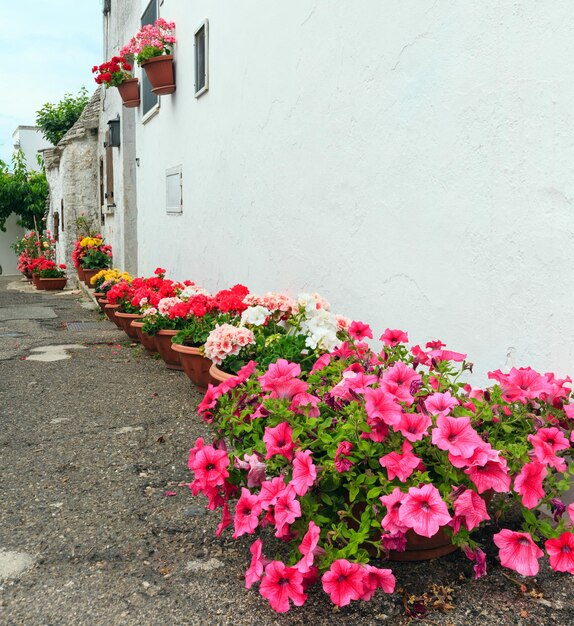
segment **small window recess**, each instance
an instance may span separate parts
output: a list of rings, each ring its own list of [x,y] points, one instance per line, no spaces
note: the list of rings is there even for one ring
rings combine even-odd
[[[140,90],[142,105],[142,116],[141,120],[144,124],[152,118],[159,112],[160,102],[160,98],[151,91],[151,85],[144,70],[140,68]],[[153,24],[157,19],[159,15],[158,4],[158,0],[151,0],[147,5],[141,17],[140,22],[142,26],[149,24]]]
[[[166,210],[167,214],[178,215],[182,214],[183,210],[182,177],[182,166],[180,165],[166,170]]]
[[[209,23],[207,18],[195,32],[194,37],[195,59],[195,97],[198,98],[209,89]]]

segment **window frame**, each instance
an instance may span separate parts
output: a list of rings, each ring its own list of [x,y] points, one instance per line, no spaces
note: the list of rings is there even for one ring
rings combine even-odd
[[[198,98],[209,90],[209,20],[205,19],[194,33],[194,59],[195,81],[195,98]],[[199,90],[197,89],[199,76],[198,73],[198,60],[197,37],[198,33],[204,28],[204,85]]]
[[[166,189],[165,202],[166,214],[169,215],[178,216],[183,214],[183,187],[182,164],[166,169],[165,172]],[[179,207],[177,208],[168,206],[168,183],[167,181],[170,176],[179,176]]]
[[[144,111],[144,86],[149,88],[151,92],[151,87],[144,69],[140,67],[140,74],[141,106],[142,118],[141,120],[144,124],[158,113],[160,109],[160,97],[155,94],[156,102],[149,110]],[[150,0],[145,7],[140,17],[140,26],[144,25],[143,20],[151,5],[155,3],[155,9],[156,21],[159,17],[159,8],[160,4],[159,0]],[[146,24],[152,23],[154,22],[146,22]]]

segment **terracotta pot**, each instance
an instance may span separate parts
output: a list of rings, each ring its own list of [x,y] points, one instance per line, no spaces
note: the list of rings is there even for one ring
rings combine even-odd
[[[173,93],[176,88],[174,74],[173,55],[161,55],[163,56],[153,57],[141,64],[151,84],[153,93],[157,95],[165,95]]]
[[[162,357],[168,369],[183,371],[183,367],[179,357],[179,353],[174,351],[172,348],[171,338],[179,331],[173,330],[166,330],[162,329],[154,335],[155,343],[157,350]]]
[[[130,78],[117,87],[123,102],[123,107],[129,108],[138,107],[140,103],[139,86],[138,78]]]
[[[84,281],[84,270],[82,266],[81,265],[76,268],[77,272],[78,278],[80,281]]]
[[[444,556],[453,552],[458,549],[452,542],[452,538],[448,535],[446,531],[441,528],[434,536],[429,538],[420,536],[410,529],[406,534],[407,543],[405,551],[401,552],[390,550],[388,558],[393,561],[415,561],[428,560]]]
[[[101,271],[107,268],[102,268],[88,269],[84,268],[83,270],[84,276],[84,282],[88,288],[93,288],[91,284],[91,278]]]
[[[221,370],[214,364],[212,364],[209,370],[210,375],[216,382],[213,384],[218,384],[235,376],[233,374],[229,374]]]
[[[105,312],[105,308],[109,303],[105,297],[97,300],[97,302],[103,312]]]
[[[66,285],[67,281],[67,277],[63,277],[59,278],[39,278],[40,285],[41,285],[40,289],[49,290],[63,290]]]
[[[190,380],[197,386],[200,391],[205,392],[209,384],[217,385],[219,381],[214,379],[210,374],[210,370],[212,362],[201,354],[199,348],[195,347],[172,343],[172,349],[178,353],[183,370]]]
[[[40,278],[38,274],[34,272],[32,275],[32,282],[35,288],[39,290],[43,289],[43,288],[40,284]]]
[[[131,325],[131,321],[141,319],[142,315],[136,314],[124,313],[119,311],[115,311],[115,319],[119,322],[120,326],[130,339],[137,341],[139,341],[139,338],[135,329]]]
[[[98,292],[95,292],[92,294],[96,300],[97,300],[104,298],[105,300],[106,294]]]
[[[144,347],[149,354],[153,354],[157,353],[157,349],[155,343],[155,339],[143,331],[143,322],[136,320],[132,320],[131,325],[135,331],[140,342]]]
[[[119,323],[116,319],[115,314],[116,310],[119,309],[119,305],[106,304],[104,310],[105,313],[108,317],[117,327],[121,329],[121,327]]]

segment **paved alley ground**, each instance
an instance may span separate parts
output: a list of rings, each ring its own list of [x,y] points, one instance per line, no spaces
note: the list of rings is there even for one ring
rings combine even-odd
[[[200,397],[183,373],[166,370],[162,361],[151,357],[93,309],[85,293],[61,294],[34,291],[17,277],[1,277],[0,286],[0,624],[14,626],[152,625],[324,625],[409,624],[405,608],[431,610],[415,623],[449,625],[521,624],[525,626],[574,624],[574,577],[551,572],[546,562],[536,580],[522,578],[497,564],[494,553],[489,552],[489,576],[472,583],[470,563],[459,553],[429,563],[391,564],[402,592],[389,596],[377,595],[374,600],[336,610],[318,585],[306,605],[277,616],[256,590],[244,590],[243,573],[249,562],[250,537],[234,542],[229,531],[221,540],[214,537],[220,514],[206,511],[202,498],[193,499],[183,483],[190,481],[186,454],[196,438],[208,432],[194,412]]]

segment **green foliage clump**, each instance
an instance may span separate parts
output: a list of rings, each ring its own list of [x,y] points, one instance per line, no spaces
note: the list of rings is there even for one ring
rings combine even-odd
[[[73,126],[80,116],[89,100],[87,89],[83,86],[76,97],[69,94],[65,94],[64,99],[57,103],[45,103],[36,113],[36,124],[41,130],[44,137],[54,145],[57,145],[70,128]]]

